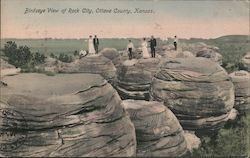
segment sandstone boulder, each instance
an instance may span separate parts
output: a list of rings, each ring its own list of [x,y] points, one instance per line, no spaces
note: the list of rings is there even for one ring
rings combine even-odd
[[[173,50],[171,51],[164,51],[166,52],[162,53],[162,57],[165,58],[169,59],[170,58],[183,58],[196,57],[193,55],[194,54],[188,51],[177,51]]]
[[[242,62],[244,69],[246,69],[249,73],[250,71],[250,52],[249,52],[242,58]]]
[[[203,50],[204,49],[212,50],[213,51],[218,52],[219,50],[219,48],[211,45],[208,45],[202,42],[199,42],[195,43],[182,43],[181,47],[183,51],[189,51],[193,53],[194,53],[195,56],[198,52]]]
[[[105,57],[111,60],[115,66],[119,66],[122,62],[122,60],[121,56],[118,51],[114,48],[103,48],[105,49],[101,50],[100,54],[101,54]]]
[[[202,49],[202,50],[197,52],[196,57],[202,57],[210,59],[215,62],[220,63],[218,64],[222,65],[222,55],[215,51],[214,50],[205,48],[206,49]]]
[[[219,65],[206,58],[186,58],[184,59],[180,58],[178,59],[166,60],[161,66],[159,71],[154,77],[151,85],[150,94],[152,100],[163,101],[165,105],[171,109],[178,118],[184,129],[191,130],[202,131],[206,132],[215,130],[223,126],[228,119],[228,116],[234,105],[234,87],[226,71]]]
[[[70,63],[64,63],[60,71],[62,73],[86,73],[99,74],[103,76],[106,80],[111,81],[115,80],[116,76],[116,69],[112,61],[101,55],[96,55],[94,56],[87,56],[83,58],[75,60],[74,62]]]
[[[237,71],[230,74],[230,76],[235,87],[235,107],[238,111],[241,114],[246,113],[250,111],[250,76],[249,72],[241,70],[242,71]]]
[[[143,59],[135,60],[137,59],[129,60],[126,61],[118,68],[117,73],[117,90],[120,95],[122,99],[130,99],[149,100],[149,89],[152,77],[155,74],[159,67],[160,59],[156,58],[149,58],[147,59]]]
[[[109,83],[100,76],[92,74],[61,74],[54,76],[48,76],[41,74],[34,74],[22,74],[12,77],[6,77],[3,81],[9,85],[0,89],[1,90],[0,119],[1,117],[0,128],[1,135],[0,140],[0,155],[10,157],[69,157],[87,157],[110,156],[131,156],[135,155],[136,148],[135,129],[127,113],[124,109],[119,96]]]
[[[124,100],[123,103],[125,108],[128,112],[132,121],[134,124],[136,132],[137,146],[137,156],[146,156],[153,157],[158,156],[171,157],[175,157],[180,156],[186,153],[187,149],[186,140],[185,142],[184,134],[183,130],[174,114],[166,107],[162,103],[153,101],[151,102],[140,100]]]

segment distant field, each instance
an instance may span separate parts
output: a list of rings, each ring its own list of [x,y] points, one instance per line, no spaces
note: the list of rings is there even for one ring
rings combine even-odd
[[[180,45],[183,43],[190,43],[203,42],[207,44],[216,46],[220,49],[219,52],[223,57],[223,67],[229,72],[231,72],[239,69],[239,64],[241,59],[246,53],[250,51],[249,40],[249,36],[245,35],[227,35],[229,36],[224,36],[214,39],[191,38],[191,39],[179,39]],[[15,41],[18,46],[22,46],[26,45],[30,48],[32,52],[36,52],[43,53],[47,56],[52,53],[58,56],[61,53],[69,54],[69,55],[74,53],[74,51],[87,50],[87,39],[46,39],[48,40],[42,39],[1,39],[1,50],[7,41]],[[100,39],[100,44],[99,49],[108,48],[115,48],[118,50],[125,50],[128,43],[128,39],[116,38],[118,39]],[[135,47],[140,47],[141,39],[130,38],[133,42]],[[157,39],[157,45],[160,46],[167,42]]]
[[[25,45],[32,49],[30,50],[33,52],[37,52],[44,53],[47,55],[51,54],[49,53],[53,53],[56,55],[61,54],[59,53],[73,54],[75,50],[79,51],[80,50],[86,50],[88,49],[87,40],[85,39],[46,39],[48,40],[42,39],[2,39],[1,42],[1,49],[3,48],[5,43],[8,41],[15,41],[18,46],[22,45],[24,46]],[[100,44],[99,49],[106,48],[108,47],[115,48],[118,50],[122,50],[126,49],[128,43],[128,39],[98,39],[100,40]],[[139,47],[140,43],[140,39],[131,39],[135,46],[135,47]],[[158,45],[162,44],[162,40],[158,40]]]

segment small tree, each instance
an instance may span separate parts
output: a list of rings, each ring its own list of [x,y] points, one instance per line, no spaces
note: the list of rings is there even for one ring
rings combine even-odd
[[[51,58],[56,58],[56,57],[52,52],[50,55]]]
[[[13,65],[17,67],[24,67],[28,65],[31,61],[32,57],[32,53],[30,51],[29,47],[25,46],[20,46],[18,49],[16,43],[11,41],[8,41],[5,45],[3,51],[6,57],[7,55],[8,59],[8,62]]]
[[[40,64],[44,63],[46,58],[44,54],[39,54],[41,53],[36,52],[33,58],[35,64]]]

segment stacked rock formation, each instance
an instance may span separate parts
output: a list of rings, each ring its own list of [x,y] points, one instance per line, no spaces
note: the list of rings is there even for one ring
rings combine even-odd
[[[64,63],[60,71],[62,73],[86,73],[99,74],[103,76],[106,80],[111,81],[115,80],[116,76],[116,69],[112,61],[101,55],[97,55],[99,56],[87,56],[83,58],[75,60],[74,62],[70,63]]]
[[[105,57],[111,60],[116,67],[120,65],[122,62],[121,56],[117,50],[113,48],[103,48],[105,49],[101,50],[100,54],[101,54]]]
[[[48,76],[41,74],[20,74],[20,75],[4,78],[4,82],[9,86],[1,88],[1,93],[0,116],[1,120],[0,129],[1,134],[0,143],[0,155],[11,157],[49,157],[47,156],[59,157],[63,156],[72,157],[125,156],[123,157],[135,155],[136,149],[135,129],[127,113],[124,109],[120,98],[117,93],[110,84],[99,75],[89,74],[61,74],[54,76]]]
[[[230,78],[231,77],[235,87],[235,107],[238,111],[241,115],[242,114],[246,113],[250,111],[250,76],[249,72],[241,70],[242,71],[237,71],[230,74]]]
[[[242,59],[243,68],[249,72],[250,72],[250,52],[248,52]]]
[[[174,114],[166,107],[162,103],[153,101],[151,102],[140,100],[124,100],[123,103],[125,108],[128,112],[132,121],[134,124],[136,132],[137,146],[137,156],[148,156],[153,157],[155,156],[174,157],[180,156],[186,153],[187,149],[187,145],[184,136],[183,130]]]
[[[222,65],[222,55],[212,49],[205,48],[197,52],[196,57],[202,57],[210,59],[215,62],[220,63],[218,64]]]
[[[145,100],[149,100],[149,89],[152,77],[155,74],[159,67],[160,63],[160,59],[154,58],[151,58],[147,59],[143,59],[135,60],[137,59],[125,61],[119,68],[117,72],[117,90],[120,95],[122,99],[128,99]]]
[[[153,79],[150,91],[151,99],[165,102],[163,103],[172,110],[178,118],[184,129],[192,130],[196,130],[201,132],[212,131],[217,129],[224,125],[225,121],[228,121],[228,116],[234,105],[234,87],[226,71],[219,65],[205,58],[187,58],[183,59],[179,58],[180,59],[167,60],[162,64],[160,69]]]

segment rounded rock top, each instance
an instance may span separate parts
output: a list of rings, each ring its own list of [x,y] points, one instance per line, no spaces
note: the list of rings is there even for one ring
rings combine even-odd
[[[78,92],[79,91],[83,91],[88,89],[94,86],[104,85],[107,81],[103,79],[100,75],[96,74],[89,74],[85,73],[79,74],[59,74],[55,76],[48,76],[44,74],[29,73],[27,74],[21,74],[17,75],[14,77],[8,77],[8,76],[3,79],[3,82],[10,86],[4,87],[3,86],[2,91],[1,95],[10,94],[14,94],[29,95],[43,97],[48,97],[52,95],[58,95],[73,94]]]

